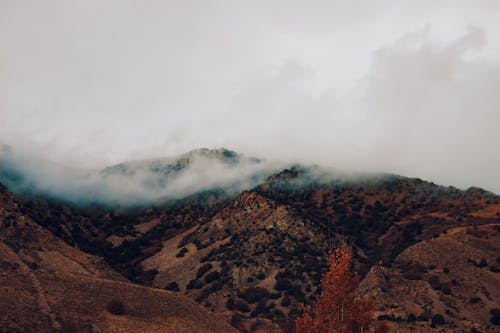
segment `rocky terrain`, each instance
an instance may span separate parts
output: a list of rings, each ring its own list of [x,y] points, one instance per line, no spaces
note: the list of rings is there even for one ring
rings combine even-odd
[[[5,332],[179,332],[232,332],[236,330],[212,313],[185,297],[163,290],[150,288],[131,283],[114,271],[100,258],[83,252],[67,244],[23,214],[14,199],[0,185],[0,331]]]
[[[359,295],[371,295],[377,303],[377,319],[388,323],[394,332],[499,332],[500,284],[500,196],[474,187],[464,191],[415,179],[383,174],[353,174],[296,165],[270,174],[262,180],[231,193],[221,187],[213,186],[180,198],[170,199],[145,207],[111,207],[107,205],[76,205],[41,193],[14,197],[2,190],[2,244],[2,306],[10,306],[1,319],[1,328],[30,327],[35,331],[67,330],[136,331],[228,330],[232,328],[242,331],[270,332],[292,330],[293,319],[300,313],[300,304],[313,304],[319,292],[319,282],[329,250],[343,243],[351,245],[355,253],[354,271],[363,279],[358,291]],[[106,309],[114,295],[120,295],[125,314],[117,315]],[[155,167],[162,170],[174,170],[185,159],[164,161]],[[108,173],[129,174],[130,163],[106,169]],[[236,163],[235,154],[218,151],[230,163]],[[28,315],[33,311],[40,314],[40,318]],[[18,300],[9,305],[7,299]]]

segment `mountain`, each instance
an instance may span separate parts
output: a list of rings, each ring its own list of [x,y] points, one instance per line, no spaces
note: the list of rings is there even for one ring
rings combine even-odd
[[[357,294],[373,296],[377,304],[377,319],[388,323],[394,332],[498,332],[498,309],[500,305],[500,196],[477,188],[464,190],[440,186],[423,180],[387,174],[355,174],[313,166],[294,165],[275,172],[262,172],[254,184],[230,192],[219,186],[192,192],[186,196],[165,198],[145,206],[78,204],[42,194],[26,196],[19,194],[14,198],[19,211],[35,227],[58,238],[61,243],[60,253],[75,251],[102,262],[113,279],[122,279],[122,284],[150,292],[145,304],[154,303],[160,295],[178,295],[185,303],[187,297],[210,311],[209,317],[228,322],[241,331],[272,332],[291,329],[291,324],[300,311],[300,303],[313,304],[319,292],[319,283],[329,251],[342,243],[351,244],[355,254],[354,270],[362,280]],[[255,159],[242,163],[243,156],[224,150],[198,150],[174,159],[129,162],[101,170],[103,177],[132,177],[149,169],[167,179],[173,174],[186,172],[197,158],[220,161],[230,170],[263,162]],[[191,169],[199,179],[207,176],[212,165],[203,163],[205,168]],[[89,298],[83,295],[72,295],[72,299]],[[29,246],[16,241],[18,249]],[[33,257],[34,263],[42,259]]]
[[[39,194],[52,199],[59,200],[79,206],[95,205],[100,206],[132,208],[146,207],[171,200],[175,200],[209,191],[215,191],[220,196],[227,197],[238,193],[242,190],[251,188],[263,181],[276,170],[276,165],[256,158],[248,157],[226,149],[197,149],[176,157],[125,162],[100,169],[90,170],[66,167],[41,159],[29,157],[5,147],[0,152],[0,181],[16,194],[25,196]]]
[[[168,291],[144,287],[129,282],[113,270],[100,258],[85,253],[68,245],[48,231],[37,224],[21,212],[14,198],[0,185],[0,282],[1,286],[0,301],[1,308],[0,327],[1,332],[122,332],[141,331],[146,332],[231,332],[236,331],[214,314],[210,313],[202,307],[186,298]]]

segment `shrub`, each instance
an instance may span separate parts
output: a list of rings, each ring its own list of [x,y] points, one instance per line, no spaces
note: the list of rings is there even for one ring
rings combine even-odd
[[[290,306],[291,304],[291,298],[289,296],[285,296],[281,301],[281,306],[286,307]]]
[[[279,292],[275,292],[277,293],[270,293],[269,296],[270,299],[279,299],[281,297],[281,293]]]
[[[182,247],[178,253],[177,252],[176,257],[181,258],[179,257],[184,257],[187,252],[189,251],[186,247]]]
[[[220,273],[217,271],[213,271],[215,272],[211,272],[205,276],[204,280],[206,284],[219,280],[220,278]]]
[[[255,303],[267,298],[269,295],[269,293],[267,289],[260,287],[250,287],[245,290],[241,295],[241,296],[244,300],[250,304]]]
[[[283,279],[279,279],[277,280],[275,286],[274,284],[274,289],[280,291],[286,290],[288,289],[292,286],[291,281],[285,278]]]
[[[207,263],[203,265],[198,269],[196,276],[196,278],[200,278],[214,266],[210,263]]]
[[[491,265],[490,267],[490,271],[496,273],[500,273],[500,266],[498,265]]]
[[[230,265],[225,261],[224,261],[220,264],[221,272],[224,275],[226,275],[231,269]]]
[[[441,286],[441,290],[444,294],[449,295],[451,294],[451,289],[449,285],[447,284]]]
[[[171,282],[170,283],[166,285],[165,289],[168,290],[172,291],[176,291],[176,292],[180,290],[178,285],[177,282],[173,281]]]
[[[250,312],[250,309],[247,303],[241,300],[237,300],[235,301],[234,302],[234,309],[235,309],[241,312]]]
[[[410,313],[407,318],[407,322],[415,322],[417,318],[416,317],[413,313]]]
[[[443,316],[439,314],[435,314],[432,318],[431,325],[433,328],[439,325],[441,325],[445,324],[445,322]]]
[[[490,312],[491,316],[490,321],[493,325],[499,326],[500,324],[500,310],[495,308],[496,309],[491,309]]]
[[[428,282],[433,289],[437,290],[441,290],[442,287],[438,276],[434,275],[430,277],[429,276]]]
[[[115,315],[123,315],[125,312],[125,308],[124,303],[118,300],[112,300],[110,301],[109,301],[106,307],[107,311],[112,314]]]
[[[203,286],[203,282],[199,280],[195,279],[193,279],[187,284],[186,289],[201,289]]]
[[[475,304],[480,302],[482,300],[478,297],[474,297],[470,298],[469,302],[472,304]]]

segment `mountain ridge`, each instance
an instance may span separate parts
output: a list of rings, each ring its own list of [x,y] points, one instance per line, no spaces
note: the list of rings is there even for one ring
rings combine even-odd
[[[387,174],[359,174],[333,171],[316,166],[294,165],[273,173],[254,186],[229,196],[209,190],[186,198],[134,210],[125,210],[121,207],[76,207],[41,196],[29,198],[16,197],[21,213],[72,246],[105,260],[110,267],[131,283],[169,290],[183,295],[224,318],[239,330],[266,332],[291,329],[293,320],[300,312],[300,303],[313,304],[319,292],[319,282],[328,252],[341,244],[350,244],[355,254],[354,271],[363,281],[358,291],[359,295],[373,295],[377,303],[377,318],[389,323],[394,332],[469,332],[473,329],[490,331],[495,329],[489,310],[498,306],[500,295],[495,291],[500,282],[500,258],[495,257],[500,245],[500,197],[490,192],[476,188],[465,190],[441,186],[419,179]],[[437,326],[433,324],[434,316],[445,321]],[[459,245],[468,250],[457,254]]]

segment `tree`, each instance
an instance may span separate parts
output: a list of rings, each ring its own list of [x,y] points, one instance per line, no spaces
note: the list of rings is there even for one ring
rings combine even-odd
[[[296,319],[295,324],[297,333],[385,333],[389,330],[386,325],[380,324],[376,326],[372,326],[373,317],[375,305],[374,301],[370,299],[363,299],[356,297],[355,291],[360,282],[349,269],[353,258],[352,250],[348,246],[343,246],[331,252],[328,259],[328,270],[323,276],[321,280],[322,293],[313,307],[305,307],[302,316]]]

